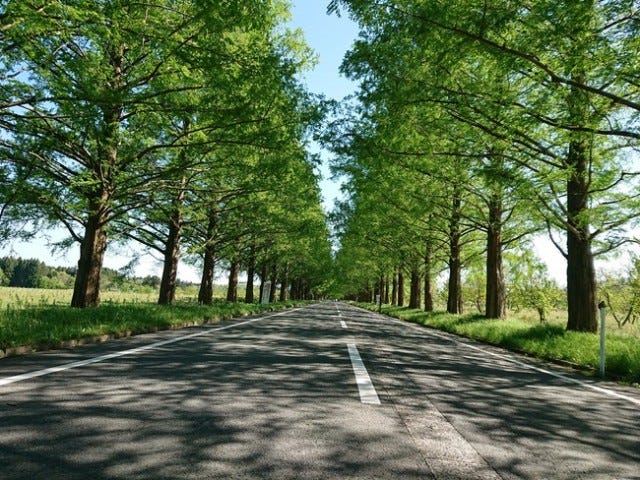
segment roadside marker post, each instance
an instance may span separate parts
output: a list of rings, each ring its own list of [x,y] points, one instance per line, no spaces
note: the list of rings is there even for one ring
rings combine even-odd
[[[603,300],[598,305],[600,313],[600,376],[604,378],[605,376],[605,328],[606,308],[606,304]]]
[[[269,304],[270,297],[271,283],[270,281],[266,281],[263,287],[262,296],[260,300],[261,304],[264,305]]]

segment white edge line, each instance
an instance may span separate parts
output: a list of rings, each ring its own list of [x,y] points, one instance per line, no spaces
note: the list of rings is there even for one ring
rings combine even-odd
[[[201,331],[195,333],[161,341],[135,348],[108,354],[44,369],[3,378],[0,379],[0,387],[23,381],[64,371],[124,356],[133,355],[160,347],[166,345],[197,337],[252,323],[283,314],[299,310],[300,308],[287,310],[273,314],[220,327]]]
[[[627,401],[636,405],[640,406],[640,400],[626,395],[621,394],[612,390],[594,385],[574,378],[520,361],[506,355],[495,353],[454,338],[456,334],[445,335],[437,333],[431,329],[423,328],[405,321],[382,315],[383,317],[388,318],[396,322],[436,337],[450,341],[464,346],[470,349],[482,352],[494,357],[507,361],[525,368],[549,375],[567,382],[579,385],[583,387],[606,395],[612,397]]]
[[[358,387],[361,403],[365,404],[380,405],[380,401],[376,391],[366,369],[355,344],[347,344],[348,351]]]

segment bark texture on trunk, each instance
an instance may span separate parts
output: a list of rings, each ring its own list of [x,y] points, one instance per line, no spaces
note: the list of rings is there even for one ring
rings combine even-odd
[[[238,296],[238,287],[239,265],[239,261],[235,260],[231,262],[229,274],[227,294],[226,300],[229,302],[237,302]]]
[[[175,297],[177,274],[179,260],[180,244],[180,234],[181,226],[172,221],[170,225],[170,229],[167,243],[165,247],[163,267],[163,271],[161,279],[158,303],[162,305],[167,305],[171,304],[175,301]]]
[[[567,213],[568,217],[567,240],[567,287],[568,317],[567,330],[591,332],[596,332],[598,327],[597,317],[596,285],[589,225],[585,219],[585,215],[588,209],[588,199],[587,158],[588,152],[583,144],[579,142],[572,142],[569,152],[569,162],[573,168],[567,184]]]
[[[280,290],[279,301],[287,301],[288,299],[288,292],[289,276],[288,267],[289,266],[285,265],[282,272],[281,286]]]
[[[401,268],[398,272],[398,300],[397,305],[401,307],[404,306],[404,299],[405,295],[404,288],[404,275],[402,271],[402,269]]]
[[[198,296],[198,303],[205,305],[211,305],[213,301],[213,290],[215,267],[215,252],[213,246],[206,246],[204,254],[203,265],[201,281]]]
[[[591,332],[596,332],[598,328],[595,271],[593,263],[592,244],[589,221],[590,159],[592,137],[578,132],[572,134],[566,164],[568,176],[567,181],[567,289],[568,317],[567,330]],[[587,94],[573,87],[568,95],[568,108],[573,124],[578,125],[588,124],[590,115],[589,110],[590,101]],[[584,81],[584,75],[577,73],[578,80]]]
[[[247,280],[245,292],[245,303],[254,303],[254,281],[256,265],[256,258],[255,247],[251,245],[249,256],[247,268]]]
[[[416,267],[414,267],[411,272],[410,281],[410,295],[409,308],[417,309],[421,308],[421,277],[419,269]]]
[[[213,301],[213,294],[214,274],[216,255],[216,248],[214,240],[217,231],[218,215],[217,210],[213,209],[209,212],[209,217],[207,227],[207,241],[204,250],[203,267],[198,299],[199,304],[210,305]]]
[[[460,225],[461,215],[460,211],[461,205],[461,200],[457,191],[454,191],[452,203],[452,208],[449,229],[449,273],[448,286],[447,309],[447,313],[458,314],[463,313],[462,287],[461,276],[461,238]]]
[[[261,267],[260,277],[260,281],[259,294],[260,295],[259,302],[261,302],[264,297],[264,292],[266,284],[268,280],[268,265],[264,262]]]
[[[427,241],[425,246],[424,269],[424,287],[425,309],[426,312],[432,312],[434,309],[434,304],[432,282],[432,266],[433,246],[431,241]]]
[[[273,264],[271,268],[270,282],[271,282],[269,294],[269,302],[273,304],[276,300],[277,288],[278,273],[278,269],[277,264]]]
[[[384,299],[384,303],[387,305],[390,304],[390,282],[388,274],[385,277]]]
[[[169,230],[164,252],[163,272],[161,279],[158,303],[162,305],[174,304],[175,299],[177,272],[180,255],[180,244],[183,224],[182,213],[182,205],[184,198],[184,190],[182,190],[176,199],[175,204],[175,208],[169,219]],[[183,179],[182,184],[184,188],[187,179]]]
[[[104,228],[104,223],[106,216],[102,202],[95,202],[91,207],[91,211],[85,229],[85,233],[81,243],[80,256],[75,280],[71,306],[76,308],[97,307],[100,302],[100,283],[102,266],[107,243],[107,234]],[[106,196],[102,197],[106,202]]]
[[[396,274],[394,273],[392,281],[392,286],[391,301],[394,306],[399,304],[398,303],[398,278]]]
[[[291,299],[294,300],[300,300],[302,297],[301,291],[302,289],[301,284],[301,280],[298,278],[294,278],[291,282]]]
[[[485,317],[493,319],[502,319],[506,317],[506,299],[502,257],[502,222],[503,208],[501,195],[497,194],[490,199],[489,206],[489,223],[487,233],[486,283],[485,300]]]

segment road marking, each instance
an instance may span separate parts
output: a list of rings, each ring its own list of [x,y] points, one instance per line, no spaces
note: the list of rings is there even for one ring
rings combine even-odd
[[[348,351],[359,391],[361,402],[365,404],[381,405],[379,398],[355,344],[347,344]]]
[[[634,398],[609,389],[605,388],[574,378],[520,361],[510,356],[499,354],[454,338],[454,333],[449,336],[425,329],[407,322],[382,315],[378,315],[386,319],[390,319],[395,323],[399,323],[410,327],[423,333],[456,343],[466,347],[509,362],[525,368],[539,372],[562,380],[568,383],[572,383],[580,386],[603,394],[612,397],[626,401],[634,404],[640,406],[640,399]]]
[[[569,383],[573,383],[585,388],[616,398],[627,401],[640,406],[640,400],[626,395],[621,394],[612,390],[594,385],[577,379],[566,376],[562,374],[526,363],[504,355],[499,354],[462,342],[457,342],[471,349],[505,360],[522,367],[555,377]]]
[[[30,372],[0,379],[0,387],[27,380],[89,365],[120,357],[133,355],[155,349],[159,347],[175,343],[205,335],[252,323],[276,316],[286,313],[290,313],[300,309],[298,308],[244,321],[221,327],[200,331],[195,333],[161,341],[135,348],[112,353],[44,369]]]
[[[348,328],[346,324],[342,319],[340,322],[341,323],[341,327],[345,329],[347,329]]]

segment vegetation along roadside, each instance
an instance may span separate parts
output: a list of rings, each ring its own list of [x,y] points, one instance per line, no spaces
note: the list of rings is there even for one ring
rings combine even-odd
[[[103,304],[99,309],[78,309],[65,306],[36,306],[25,308],[14,308],[8,307],[0,312],[0,357],[35,351],[74,346],[78,344],[98,342],[113,338],[119,338],[137,334],[209,323],[214,323],[236,317],[293,307],[306,302],[287,301],[268,305],[222,302],[215,302],[208,306],[182,302],[169,306],[164,306],[148,303]]]

